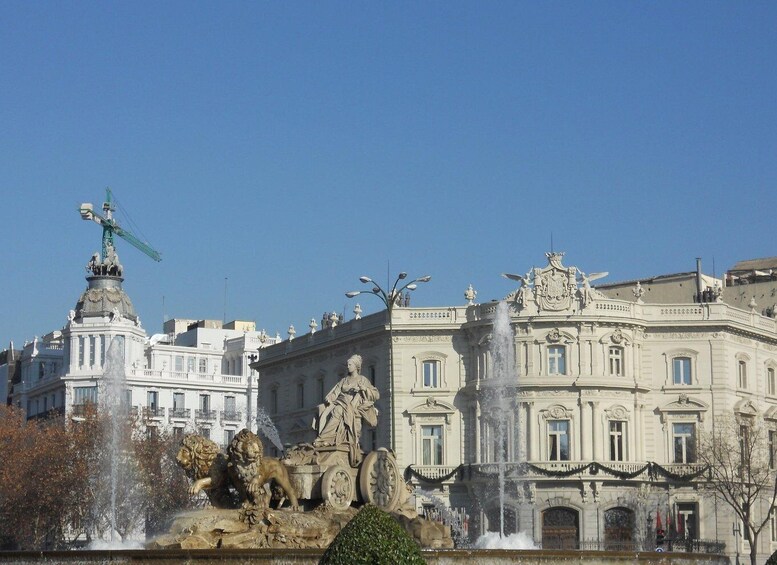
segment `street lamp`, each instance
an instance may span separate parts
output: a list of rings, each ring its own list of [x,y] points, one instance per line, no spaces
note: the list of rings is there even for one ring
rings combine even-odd
[[[364,284],[373,284],[372,290],[346,292],[346,297],[353,298],[361,294],[372,294],[379,298],[386,307],[389,324],[389,364],[388,387],[388,406],[390,422],[389,429],[389,445],[392,451],[395,452],[394,406],[393,363],[393,309],[405,290],[414,291],[417,287],[417,283],[425,283],[431,281],[431,276],[427,275],[402,284],[409,274],[401,271],[389,291],[384,290],[378,283],[368,276],[362,276],[358,279]]]

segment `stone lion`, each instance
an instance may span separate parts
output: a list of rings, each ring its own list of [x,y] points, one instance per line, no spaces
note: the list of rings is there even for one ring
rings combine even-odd
[[[205,491],[212,505],[217,508],[236,508],[239,504],[236,494],[230,488],[231,482],[228,470],[228,463],[226,455],[221,451],[216,443],[202,436],[196,435],[187,435],[183,439],[175,461],[185,472],[188,478],[193,481],[189,490],[190,495],[197,495],[201,490]]]
[[[269,506],[267,499],[268,494],[264,487],[272,481],[282,490],[284,495],[290,502],[292,510],[299,510],[299,503],[296,493],[291,484],[287,470],[283,463],[276,458],[263,456],[263,445],[259,437],[247,429],[242,429],[232,440],[228,448],[229,470],[233,482],[240,492],[241,498],[251,505],[260,506]]]

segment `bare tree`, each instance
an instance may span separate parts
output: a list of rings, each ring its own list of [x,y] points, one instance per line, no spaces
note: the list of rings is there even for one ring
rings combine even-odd
[[[741,524],[742,534],[749,544],[751,565],[756,565],[759,536],[769,524],[777,497],[777,475],[774,469],[776,462],[774,448],[770,443],[769,430],[762,419],[753,415],[731,415],[716,418],[714,431],[703,435],[700,442],[699,459],[708,465],[708,487],[713,495],[724,501],[732,510]]]

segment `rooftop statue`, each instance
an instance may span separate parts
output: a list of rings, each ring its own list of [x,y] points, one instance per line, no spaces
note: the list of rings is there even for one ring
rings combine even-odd
[[[363,420],[372,427],[377,425],[378,412],[374,404],[379,398],[379,391],[365,376],[361,375],[362,359],[360,355],[352,355],[347,362],[347,373],[326,396],[323,403],[318,406],[318,414],[312,425],[319,433],[313,444],[314,448],[329,447],[348,447],[350,466],[355,467],[360,463],[362,455],[359,444]]]

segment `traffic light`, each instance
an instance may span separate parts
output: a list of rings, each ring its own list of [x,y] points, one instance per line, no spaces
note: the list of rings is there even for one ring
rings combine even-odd
[[[657,529],[656,532],[656,546],[660,546],[664,544],[665,536],[665,531],[662,529]]]

